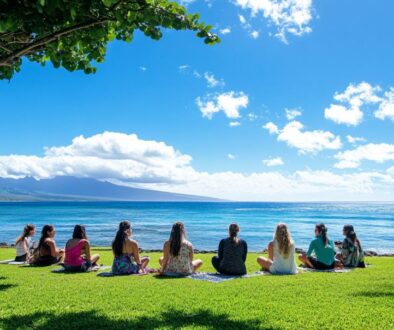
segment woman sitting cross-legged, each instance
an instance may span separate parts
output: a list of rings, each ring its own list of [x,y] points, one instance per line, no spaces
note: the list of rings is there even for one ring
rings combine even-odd
[[[17,238],[17,239],[15,243],[16,250],[16,254],[15,261],[20,262],[28,262],[30,258],[30,251],[31,237],[34,236],[35,232],[35,226],[30,224],[29,224],[24,227],[22,234]]]
[[[114,256],[114,259],[112,267],[112,273],[116,275],[122,275],[144,273],[147,271],[146,268],[149,262],[149,257],[140,257],[139,252],[139,247],[136,241],[131,239],[132,228],[130,222],[126,221],[121,221],[116,236],[112,243],[112,248]]]
[[[216,271],[223,274],[230,275],[242,275],[246,274],[246,270],[245,263],[247,255],[247,243],[243,240],[238,238],[239,226],[236,224],[230,224],[229,229],[229,237],[221,240],[219,244],[218,251],[218,256],[214,256],[212,259],[212,264]]]
[[[295,260],[295,245],[291,237],[290,233],[286,224],[278,224],[275,231],[274,240],[269,243],[268,248],[268,259],[260,256],[257,259],[258,264],[262,267],[263,270],[266,270],[273,274],[296,274],[297,270]]]
[[[186,236],[184,226],[182,222],[177,222],[173,225],[169,240],[165,242],[163,249],[163,257],[159,258],[159,262],[161,267],[159,273],[167,275],[188,275],[194,273],[202,264],[202,260],[193,260],[194,254],[192,244],[186,240]]]
[[[333,241],[328,239],[327,233],[327,229],[325,225],[321,223],[315,226],[315,233],[316,239],[312,240],[310,244],[306,255],[302,253],[299,257],[299,259],[307,268],[314,268],[320,270],[325,270],[334,269],[336,265],[334,244]],[[314,253],[315,257],[312,256]]]
[[[75,225],[72,238],[66,244],[65,251],[65,255],[64,266],[66,270],[71,271],[79,272],[80,271],[87,271],[91,266],[95,266],[100,257],[99,254],[91,255],[90,248],[90,244],[86,234],[85,226],[81,225]]]
[[[30,263],[37,266],[47,266],[52,265],[58,263],[62,260],[64,254],[64,250],[56,248],[56,243],[54,239],[55,233],[55,228],[51,225],[45,225],[42,229],[41,237],[37,248],[34,253],[33,257]]]
[[[336,256],[342,262],[345,267],[356,267],[365,268],[364,257],[364,253],[360,241],[357,236],[352,225],[345,225],[343,228],[343,234],[345,237],[342,244],[341,249],[341,253]]]

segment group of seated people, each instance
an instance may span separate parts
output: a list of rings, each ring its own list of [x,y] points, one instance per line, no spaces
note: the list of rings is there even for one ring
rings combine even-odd
[[[194,259],[193,245],[186,239],[185,228],[183,222],[176,222],[172,227],[169,239],[163,245],[163,256],[159,258],[160,270],[155,270],[148,268],[150,259],[146,256],[140,256],[139,244],[132,238],[132,228],[129,221],[122,221],[119,225],[116,235],[112,243],[112,249],[114,257],[112,269],[113,274],[120,275],[154,272],[164,275],[188,275],[197,271],[203,263],[201,259]],[[65,249],[57,248],[54,238],[56,229],[51,225],[45,225],[42,230],[41,237],[37,247],[30,253],[31,238],[35,233],[35,227],[31,225],[26,225],[23,232],[16,241],[16,261],[24,261],[37,266],[46,266],[62,262],[67,271],[85,271],[96,265],[100,257],[98,254],[91,255],[90,245],[84,225],[76,225],[71,239],[67,241]],[[298,259],[305,267],[323,270],[346,267],[365,267],[363,249],[352,225],[344,225],[343,230],[344,239],[339,248],[340,253],[336,253],[334,242],[328,238],[326,225],[318,223],[315,227],[315,238],[311,241],[308,251],[299,255]],[[277,224],[273,239],[268,245],[268,258],[259,256],[257,262],[263,270],[268,271],[273,274],[296,274],[295,245],[286,224]],[[240,229],[238,225],[234,223],[229,226],[228,237],[221,240],[218,249],[218,255],[212,258],[212,264],[218,273],[229,275],[243,275],[247,273],[245,264],[248,250],[246,241],[238,237]]]

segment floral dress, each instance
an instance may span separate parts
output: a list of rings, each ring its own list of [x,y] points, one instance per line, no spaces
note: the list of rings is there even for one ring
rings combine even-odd
[[[194,268],[192,264],[192,260],[190,258],[190,249],[192,249],[192,244],[185,240],[181,244],[180,250],[178,256],[174,256],[170,255],[167,265],[165,269],[165,273],[172,273],[186,275],[190,274],[194,272]]]

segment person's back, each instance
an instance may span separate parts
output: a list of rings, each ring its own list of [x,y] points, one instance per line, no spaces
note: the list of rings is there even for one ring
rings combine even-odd
[[[82,265],[85,261],[86,260],[82,258],[82,250],[85,243],[85,239],[72,239],[67,242],[65,250],[65,259],[64,264],[68,266],[74,267],[78,267]]]
[[[185,274],[185,275],[193,273],[194,269],[192,264],[192,260],[190,258],[190,250],[193,248],[191,243],[186,240],[183,240],[180,245],[179,255],[175,256],[170,253],[169,259],[165,269],[165,273],[170,273]]]
[[[297,274],[297,269],[295,261],[295,245],[293,244],[290,245],[288,255],[284,255],[284,253],[280,251],[278,241],[275,239],[273,242],[273,262],[269,269],[272,274]]]
[[[343,265],[346,267],[365,267],[364,260],[364,253],[361,247],[358,246],[352,242],[349,238],[345,238],[342,244],[341,251],[341,252],[343,259]]]
[[[334,245],[332,240],[328,240],[326,245],[324,242],[321,236],[320,236],[316,238],[311,242],[307,255],[310,256],[313,251],[318,261],[328,265],[332,264],[335,260],[335,252]]]
[[[246,269],[245,264],[247,249],[246,242],[239,238],[237,242],[233,242],[231,238],[227,238],[222,240],[221,241],[219,247],[220,251],[222,249],[223,256],[222,257],[219,268],[222,273],[234,275],[241,275],[246,274]]]
[[[29,254],[29,252],[31,241],[29,237],[26,237],[21,240],[15,245],[16,251],[16,258],[25,257]],[[26,261],[26,258],[25,259]]]

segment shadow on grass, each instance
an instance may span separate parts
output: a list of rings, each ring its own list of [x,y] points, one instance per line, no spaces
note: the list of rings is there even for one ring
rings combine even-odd
[[[4,291],[8,289],[17,286],[13,284],[0,284],[0,292]]]
[[[380,286],[373,290],[363,291],[354,293],[354,296],[359,297],[375,298],[386,297],[394,297],[394,285],[390,284],[388,285]]]
[[[354,294],[354,296],[359,297],[375,298],[388,297],[394,297],[394,292],[392,291],[366,291],[362,292],[358,292]]]
[[[207,329],[241,329],[245,330],[270,329],[272,330],[280,328],[265,327],[259,320],[230,320],[226,314],[214,314],[207,310],[200,310],[192,314],[186,314],[185,312],[177,310],[169,310],[157,315],[151,316],[140,317],[133,319],[111,319],[94,311],[60,314],[60,315],[49,313],[35,313],[30,315],[16,316],[12,316],[8,318],[0,319],[0,328],[6,330],[12,330],[18,328],[31,328],[40,330],[49,329],[133,329],[155,329],[160,328],[177,329],[188,326],[203,327]]]

